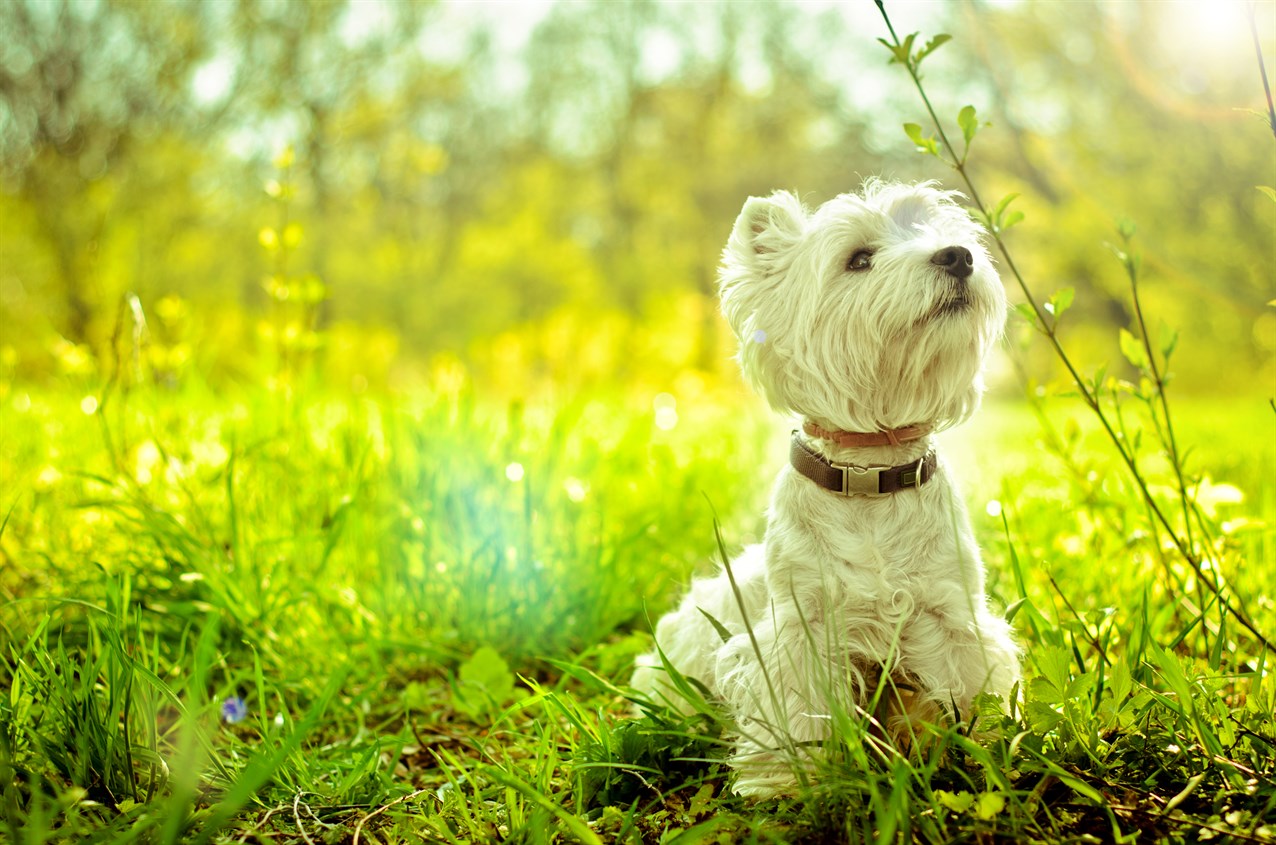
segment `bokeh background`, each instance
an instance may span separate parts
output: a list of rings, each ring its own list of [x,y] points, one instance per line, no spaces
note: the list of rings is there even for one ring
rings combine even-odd
[[[120,325],[142,331],[155,378],[171,385],[195,377],[215,385],[259,377],[263,361],[308,361],[316,378],[338,390],[411,389],[459,377],[494,396],[578,391],[602,384],[692,385],[735,375],[712,297],[718,253],[745,197],[787,187],[815,204],[876,175],[958,182],[937,160],[917,155],[900,127],[925,115],[904,71],[887,65],[883,26],[873,2],[441,2],[234,0],[11,0],[0,5],[0,370],[5,382],[104,377]],[[925,63],[927,85],[943,116],[970,102],[992,126],[977,137],[970,170],[992,198],[1016,191],[1027,219],[1009,235],[1027,278],[1042,296],[1067,285],[1077,289],[1065,336],[1083,366],[1120,361],[1116,330],[1132,323],[1126,278],[1107,247],[1119,218],[1136,222],[1145,265],[1144,307],[1185,338],[1175,359],[1175,391],[1207,395],[1272,392],[1276,205],[1255,187],[1276,184],[1276,164],[1248,13],[1268,58],[1276,54],[1274,2],[971,2],[890,3],[897,30],[957,35]],[[1039,343],[1021,359],[1029,376],[1050,379],[1053,361]],[[993,386],[1018,391],[1014,368],[1002,362]],[[1012,317],[1011,338],[1028,327]]]

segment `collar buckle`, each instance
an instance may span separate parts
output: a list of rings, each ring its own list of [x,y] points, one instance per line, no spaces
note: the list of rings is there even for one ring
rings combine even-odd
[[[830,465],[839,470],[842,478],[841,491],[842,495],[861,495],[873,497],[887,496],[891,494],[881,492],[881,472],[890,468],[883,465],[878,465],[867,467],[830,462]]]

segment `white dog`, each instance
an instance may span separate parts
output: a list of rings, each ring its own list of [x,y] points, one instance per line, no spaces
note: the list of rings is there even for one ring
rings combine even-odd
[[[739,730],[731,757],[738,793],[763,796],[791,791],[806,747],[827,737],[834,718],[865,713],[875,702],[902,737],[912,720],[969,715],[974,696],[984,691],[1007,698],[1018,677],[1018,652],[1007,623],[987,608],[981,559],[964,506],[946,465],[936,458],[932,432],[962,421],[976,409],[982,389],[980,369],[1004,322],[1005,296],[976,225],[948,194],[931,186],[868,182],[860,195],[843,194],[810,213],[787,191],[746,201],[724,253],[719,283],[722,309],[738,340],[743,374],[776,410],[805,418],[772,494],[764,543],[749,547],[716,577],[695,580],[680,607],[662,618],[656,627],[656,644],[677,672],[701,682],[728,706]],[[641,657],[632,684],[649,693],[677,700],[658,651]]]

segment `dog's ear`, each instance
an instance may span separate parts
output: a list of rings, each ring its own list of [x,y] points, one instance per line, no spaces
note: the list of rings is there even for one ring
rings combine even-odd
[[[745,326],[751,316],[782,289],[786,270],[796,252],[793,248],[801,237],[806,221],[806,212],[797,197],[786,191],[779,191],[766,198],[752,197],[747,200],[734,225],[730,238],[724,251],[719,281],[719,290],[723,312],[738,336],[752,335],[757,327]]]
[[[778,409],[786,407],[790,390],[783,383],[788,377],[783,363],[797,333],[792,325],[803,307],[804,298],[793,296],[789,270],[800,251],[798,247],[807,223],[807,214],[798,198],[791,193],[780,191],[766,198],[753,197],[747,200],[735,224],[724,253],[719,279],[720,307],[739,344],[738,358],[746,379]]]
[[[801,234],[806,220],[806,212],[796,195],[786,191],[777,191],[767,198],[751,197],[746,201],[734,225],[728,245],[729,257],[747,265],[756,262],[760,259],[764,262],[783,253],[797,241]]]

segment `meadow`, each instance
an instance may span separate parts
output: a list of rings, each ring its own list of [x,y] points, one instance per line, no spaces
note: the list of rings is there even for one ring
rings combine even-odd
[[[762,504],[788,430],[741,390],[724,386],[670,409],[670,394],[598,395],[557,406],[484,404],[459,379],[447,393],[353,397],[310,386],[287,396],[261,385],[216,398],[196,385],[80,391],[8,388],[0,412],[6,485],[2,580],[5,696],[0,702],[5,828],[11,842],[545,842],[1073,841],[1270,841],[1273,832],[1276,707],[1269,657],[1220,610],[1149,522],[1136,490],[1074,398],[1049,397],[1035,419],[1025,398],[1003,397],[943,441],[963,477],[996,597],[1013,617],[1028,656],[1022,702],[979,714],[991,737],[971,738],[970,725],[940,726],[910,753],[884,753],[853,723],[826,750],[818,777],[798,799],[751,804],[731,796],[720,740],[727,727],[711,708],[689,720],[647,703],[640,719],[626,685],[632,656],[649,646],[649,619],[667,607],[691,572],[714,565],[716,515],[729,548],[759,537]],[[1258,628],[1273,629],[1273,413],[1259,398],[1229,403],[1186,403],[1178,420],[1211,557]],[[1147,468],[1159,496],[1174,504],[1168,465]]]

